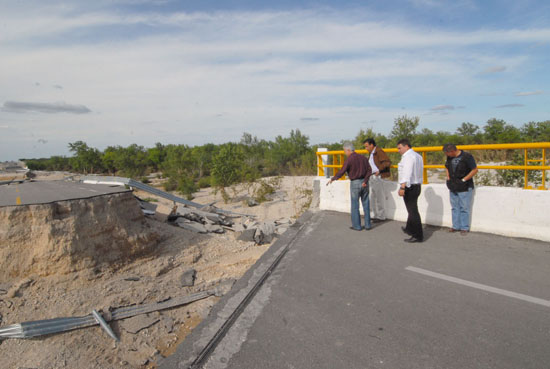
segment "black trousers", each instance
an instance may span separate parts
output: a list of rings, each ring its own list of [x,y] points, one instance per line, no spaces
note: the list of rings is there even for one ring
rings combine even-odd
[[[420,215],[418,210],[418,206],[417,202],[421,192],[421,184],[412,184],[411,187],[406,187],[405,189],[404,200],[408,215],[406,226],[406,229],[410,235],[416,238],[416,239],[423,240],[423,233]]]

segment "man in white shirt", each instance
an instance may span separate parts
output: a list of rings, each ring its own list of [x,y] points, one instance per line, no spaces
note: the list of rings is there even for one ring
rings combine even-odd
[[[418,209],[417,202],[421,192],[421,185],[423,178],[423,161],[422,157],[411,149],[411,145],[409,139],[401,139],[397,145],[398,151],[402,158],[398,166],[398,180],[399,186],[398,195],[404,197],[405,205],[407,209],[408,215],[406,226],[401,228],[404,232],[411,236],[403,241],[411,243],[418,242],[423,242],[423,233],[420,215]]]

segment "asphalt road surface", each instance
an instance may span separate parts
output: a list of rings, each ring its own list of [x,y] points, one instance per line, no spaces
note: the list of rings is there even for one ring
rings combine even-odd
[[[42,204],[60,201],[87,198],[109,194],[118,193],[130,191],[121,186],[97,185],[86,184],[78,182],[54,181],[38,181],[28,182],[16,183],[0,185],[0,206],[28,205],[33,204]]]
[[[203,368],[380,368],[397,369],[456,368],[535,369],[550,368],[550,244],[526,239],[514,239],[482,233],[471,233],[466,236],[448,233],[446,228],[426,227],[424,243],[410,244],[403,242],[402,223],[393,221],[376,224],[372,230],[359,232],[349,230],[349,215],[331,212],[319,212],[312,217],[291,246],[289,251],[209,356]],[[187,368],[221,307],[216,307],[210,317],[191,334],[178,349],[177,353],[163,362],[161,368]],[[231,295],[223,298],[219,304],[232,305],[239,291],[232,291]],[[253,269],[243,278],[250,278],[256,273]],[[247,286],[241,279],[236,286]]]

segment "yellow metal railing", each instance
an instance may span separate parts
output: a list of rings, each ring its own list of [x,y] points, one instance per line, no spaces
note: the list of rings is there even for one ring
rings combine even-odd
[[[550,142],[541,142],[539,143],[521,143],[499,144],[469,145],[456,145],[459,150],[475,151],[476,150],[524,150],[524,165],[478,165],[478,169],[513,170],[524,170],[524,189],[533,189],[528,184],[528,171],[542,171],[542,185],[536,189],[545,190],[546,171],[550,170],[550,166],[546,162],[546,149],[550,149]],[[325,176],[325,168],[331,168],[340,169],[343,165],[345,158],[344,151],[318,151],[317,155],[319,176]],[[428,181],[427,171],[430,169],[445,169],[443,164],[439,165],[427,164],[427,152],[442,152],[443,146],[429,146],[427,147],[414,147],[413,150],[421,154],[423,158],[424,164],[423,183],[427,185]],[[528,150],[533,150],[536,149],[542,149],[542,158],[538,159],[529,159]],[[323,164],[322,155],[328,155],[333,157],[332,164]],[[384,148],[385,153],[396,153],[398,148]],[[366,154],[367,150],[355,150],[360,154]],[[541,163],[538,165],[528,165],[531,163]],[[392,168],[397,168],[397,165],[392,165]]]

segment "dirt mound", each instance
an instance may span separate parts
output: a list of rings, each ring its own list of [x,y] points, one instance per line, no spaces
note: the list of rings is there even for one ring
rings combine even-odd
[[[105,264],[111,266],[127,263],[138,257],[150,253],[160,240],[160,235],[148,225],[132,192],[102,196],[88,199],[64,201],[48,204],[4,207],[0,209],[0,280],[4,281],[33,274],[43,276],[54,274],[64,274]]]

